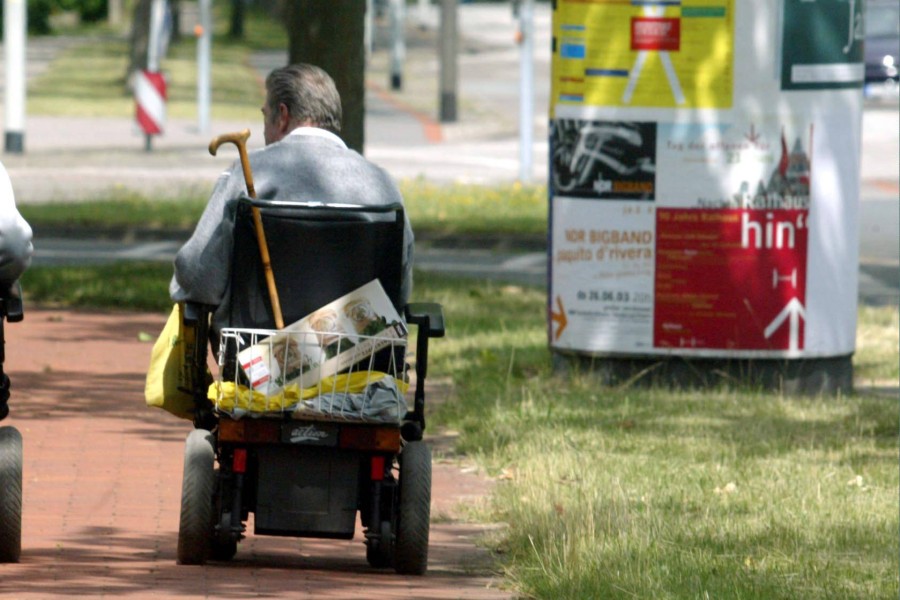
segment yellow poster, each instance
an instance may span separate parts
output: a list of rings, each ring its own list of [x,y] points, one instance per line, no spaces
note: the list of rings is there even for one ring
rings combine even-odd
[[[558,0],[554,14],[553,105],[619,107],[698,108],[724,109],[732,106],[734,34],[734,0]]]

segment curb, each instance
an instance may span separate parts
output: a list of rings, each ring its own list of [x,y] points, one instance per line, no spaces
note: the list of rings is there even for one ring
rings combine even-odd
[[[416,243],[435,249],[491,250],[499,252],[522,251],[531,252],[546,251],[548,242],[547,234],[505,233],[469,233],[459,234],[436,232],[425,230],[415,230]],[[161,241],[186,242],[193,232],[193,228],[176,228],[166,229],[155,227],[107,227],[43,225],[39,222],[31,222],[35,239],[62,239],[118,241],[124,243],[135,243]]]
[[[46,239],[62,239],[119,241],[123,243],[132,243],[162,241],[187,241],[194,229],[177,228],[169,229],[137,227],[98,227],[86,226],[82,227],[50,225],[43,225],[39,222],[30,222],[35,240]]]

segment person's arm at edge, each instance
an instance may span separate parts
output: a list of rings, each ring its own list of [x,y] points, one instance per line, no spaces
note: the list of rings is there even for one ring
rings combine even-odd
[[[21,215],[16,207],[14,193],[10,179],[4,167],[0,163],[0,282],[10,283],[18,279],[30,265],[33,253],[32,230],[30,226]]]

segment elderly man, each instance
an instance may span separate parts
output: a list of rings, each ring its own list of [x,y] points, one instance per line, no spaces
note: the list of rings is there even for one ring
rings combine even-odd
[[[263,107],[265,148],[249,153],[255,188],[259,199],[347,203],[382,205],[401,202],[402,198],[395,184],[386,172],[347,147],[337,134],[341,126],[341,102],[333,80],[320,68],[306,64],[294,64],[272,71],[266,81],[267,98]],[[227,314],[226,302],[233,243],[233,232],[237,201],[245,192],[245,184],[240,163],[236,163],[220,176],[206,208],[191,238],[179,251],[175,260],[175,272],[170,285],[170,295],[175,302],[189,301],[218,306],[214,320],[214,329],[219,315]],[[406,302],[410,293],[413,234],[407,219],[404,238],[404,268],[401,301]]]

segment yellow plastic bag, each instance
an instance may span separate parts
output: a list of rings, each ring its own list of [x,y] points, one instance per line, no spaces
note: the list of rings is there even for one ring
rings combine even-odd
[[[190,391],[192,388],[192,372],[185,356],[192,344],[191,336],[192,330],[185,331],[182,325],[181,308],[180,304],[175,304],[163,329],[153,347],[145,385],[145,399],[147,406],[160,408],[180,418],[193,420],[194,402]]]
[[[360,371],[349,374],[340,374],[322,379],[317,385],[302,389],[296,384],[290,384],[277,394],[269,396],[233,382],[214,381],[208,388],[208,399],[215,403],[218,409],[232,413],[236,408],[246,410],[252,413],[276,412],[296,407],[299,401],[306,400],[331,391],[338,391],[346,393],[360,393],[369,385],[388,375],[378,371]],[[402,381],[396,381],[397,387],[404,394],[410,385]]]

